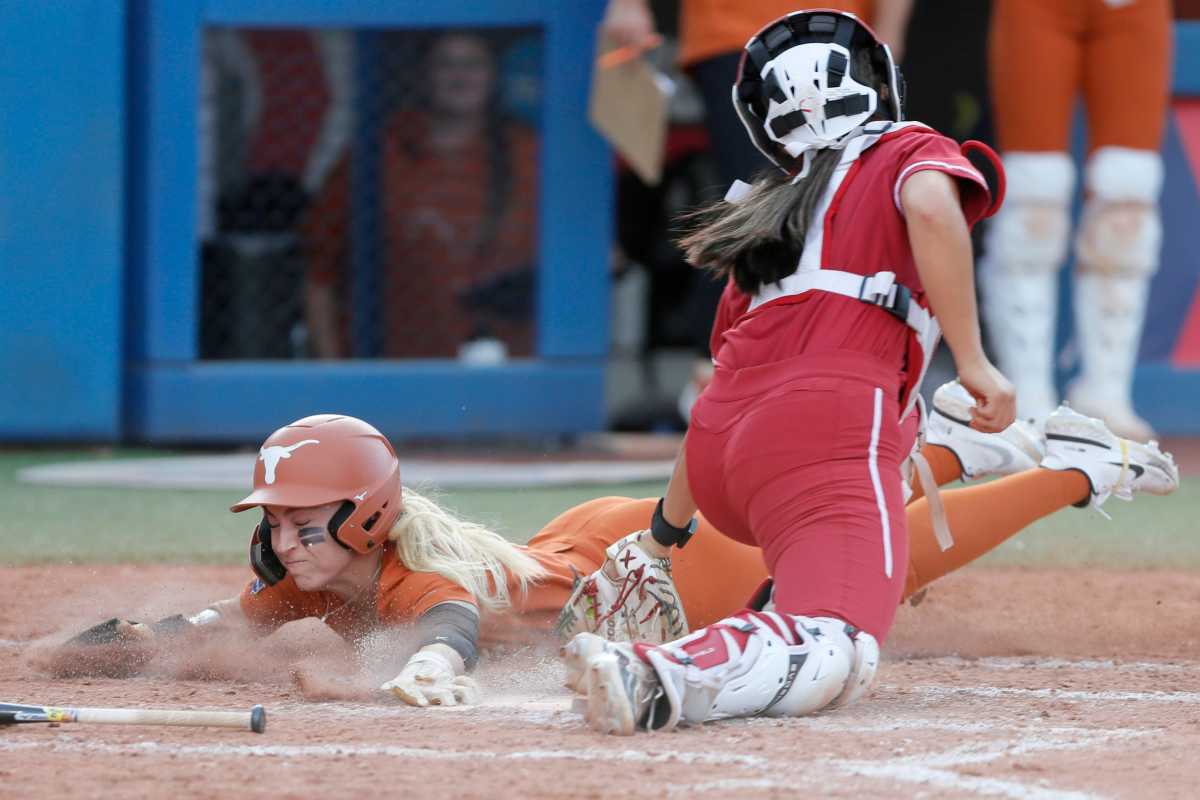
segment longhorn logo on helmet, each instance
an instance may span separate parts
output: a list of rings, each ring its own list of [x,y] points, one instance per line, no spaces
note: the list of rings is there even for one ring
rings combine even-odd
[[[308,439],[289,446],[280,446],[276,445],[260,448],[260,460],[264,462],[265,467],[264,476],[265,482],[269,485],[274,483],[276,479],[276,471],[280,461],[291,458],[292,452],[308,444],[318,444],[319,440]]]

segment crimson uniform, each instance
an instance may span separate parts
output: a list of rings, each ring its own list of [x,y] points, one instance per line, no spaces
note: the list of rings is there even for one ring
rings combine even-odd
[[[909,244],[899,197],[904,180],[922,170],[942,171],[958,179],[963,211],[970,225],[986,214],[991,204],[986,182],[951,140],[918,123],[884,125],[874,124],[846,150],[817,213],[796,274],[749,297],[730,284],[723,293],[712,335],[715,375],[693,410],[687,442],[688,479],[701,511],[723,533],[741,542],[760,546],[775,584],[774,606],[782,613],[843,619],[881,640],[886,636],[902,593],[908,558],[900,466],[907,453],[899,428],[900,414],[917,388],[932,341],[921,344],[912,329],[893,314],[854,298],[824,290],[788,291],[807,284],[810,273],[823,268],[866,276],[889,271],[923,305],[924,295]]]

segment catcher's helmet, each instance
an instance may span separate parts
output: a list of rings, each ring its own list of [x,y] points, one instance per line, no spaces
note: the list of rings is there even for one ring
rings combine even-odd
[[[306,417],[274,431],[261,446],[254,470],[252,492],[230,508],[234,513],[261,506],[309,507],[344,501],[327,526],[331,536],[339,544],[358,553],[367,553],[382,545],[401,510],[401,486],[398,459],[391,444],[376,428],[357,418],[341,415],[324,414]],[[251,562],[257,574],[270,584],[280,580],[286,572],[271,548],[269,530],[263,520],[254,533],[251,545]]]
[[[732,96],[735,109],[756,147],[780,168],[790,172],[805,151],[841,146],[877,113],[896,122],[903,119],[903,80],[888,48],[867,25],[852,14],[833,10],[817,10],[791,13],[767,25],[749,40],[743,51]],[[886,103],[882,105],[878,90],[857,80],[853,72],[854,58],[865,49],[875,70],[889,90]]]

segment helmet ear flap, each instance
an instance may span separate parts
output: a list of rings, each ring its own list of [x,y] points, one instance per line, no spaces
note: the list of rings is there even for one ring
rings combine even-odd
[[[351,549],[348,545],[339,538],[337,533],[340,528],[356,509],[355,504],[349,501],[343,501],[343,503],[330,519],[327,528],[333,540],[346,549]]]
[[[286,569],[271,546],[270,528],[264,515],[252,536],[250,558],[252,568],[256,575],[268,585],[274,585],[283,580],[286,575]]]

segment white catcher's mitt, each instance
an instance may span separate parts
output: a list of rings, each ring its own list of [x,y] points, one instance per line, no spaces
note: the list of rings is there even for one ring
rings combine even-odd
[[[687,634],[689,630],[683,608],[672,577],[670,560],[650,557],[640,544],[651,532],[643,530],[624,537],[606,549],[606,560],[599,570],[586,577],[577,575],[571,596],[560,613],[556,630],[565,644],[580,632],[594,633],[611,641],[631,641],[658,644],[672,641]]]

